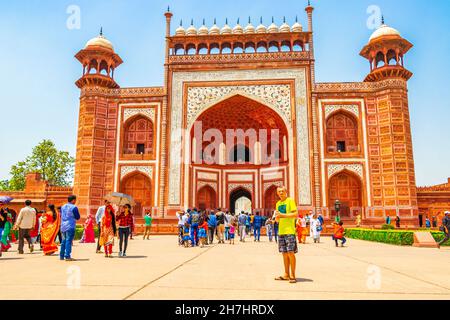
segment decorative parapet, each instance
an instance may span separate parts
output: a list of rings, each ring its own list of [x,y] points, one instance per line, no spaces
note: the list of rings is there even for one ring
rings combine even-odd
[[[450,192],[450,185],[448,184],[442,184],[444,185],[429,186],[421,187],[417,187],[417,192]]]
[[[112,97],[128,98],[129,97],[157,97],[165,95],[165,91],[164,87],[150,87],[128,88],[110,89],[106,88],[96,87],[84,87],[81,91],[81,96],[90,95],[100,95]]]
[[[223,63],[256,62],[268,62],[266,61],[289,62],[299,60],[311,60],[310,52],[304,51],[300,51],[298,52],[279,52],[257,53],[226,54],[212,54],[204,55],[200,54],[196,55],[173,55],[169,57],[169,63],[174,64],[182,64],[215,63]]]
[[[377,82],[354,82],[332,83],[317,83],[315,86],[315,92],[320,93],[328,93],[343,92],[341,93],[349,92],[353,93],[358,92],[364,93],[369,92],[379,91],[379,90],[395,88],[402,89],[407,89],[407,82],[402,79],[390,79]]]

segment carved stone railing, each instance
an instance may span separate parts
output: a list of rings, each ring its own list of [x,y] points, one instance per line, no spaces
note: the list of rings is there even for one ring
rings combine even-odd
[[[210,63],[228,63],[251,62],[263,62],[274,61],[281,62],[285,61],[306,60],[310,60],[310,52],[306,51],[300,51],[296,52],[276,52],[254,53],[225,54],[212,54],[204,55],[200,54],[196,55],[174,55],[169,57],[169,64],[187,64]]]
[[[319,93],[324,93],[347,92],[369,92],[378,91],[384,89],[393,89],[391,88],[406,89],[407,87],[407,82],[402,79],[389,79],[384,81],[374,82],[348,82],[336,83],[332,82],[328,83],[317,83],[315,87],[315,91]]]
[[[129,97],[146,97],[163,96],[165,93],[164,87],[147,87],[125,88],[111,89],[107,88],[95,87],[86,87],[81,90],[81,96],[90,95],[101,95],[115,97],[120,97],[124,98]]]

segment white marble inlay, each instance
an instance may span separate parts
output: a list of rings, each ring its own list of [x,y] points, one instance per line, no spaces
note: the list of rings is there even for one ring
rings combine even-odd
[[[360,164],[330,164],[332,165],[328,165],[328,178],[329,178],[335,174],[344,170],[348,170],[357,174],[362,180],[363,176],[363,166]]]
[[[307,94],[306,73],[304,68],[297,69],[274,69],[219,71],[197,72],[176,72],[173,74],[171,100],[171,124],[169,172],[169,204],[175,205],[180,203],[181,191],[179,186],[182,175],[181,169],[182,161],[185,156],[185,151],[182,150],[182,129],[183,118],[188,116],[183,114],[184,84],[188,82],[239,81],[268,80],[278,80],[282,81],[291,80],[295,80],[295,114],[297,133],[297,168],[298,174],[299,198],[300,204],[304,205],[311,204],[311,188],[310,157],[307,102]],[[280,114],[280,110],[272,105],[267,105],[270,107]],[[291,127],[291,123],[286,123],[289,129]],[[230,86],[222,86],[227,88]],[[236,91],[238,95],[240,91]],[[282,118],[286,120],[286,116]]]
[[[121,169],[121,176],[120,174],[121,179],[125,176],[132,172],[137,171],[146,174],[151,180],[153,172],[153,168],[150,166],[122,166]]]
[[[354,114],[358,119],[360,114],[358,105],[326,105],[325,108],[325,119],[326,119],[334,112],[340,110],[345,110],[353,114]]]
[[[241,175],[235,174],[237,175],[228,175],[228,181],[235,181],[252,182],[253,180],[253,176],[251,175]]]
[[[130,118],[134,116],[139,114],[145,116],[151,120],[152,120],[153,123],[155,123],[155,109],[153,108],[125,108],[124,111],[124,119],[123,121],[125,122]]]

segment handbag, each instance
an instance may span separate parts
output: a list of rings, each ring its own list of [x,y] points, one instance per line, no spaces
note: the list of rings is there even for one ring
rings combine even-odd
[[[317,228],[316,228],[318,232],[319,232],[323,231],[323,227],[320,225],[321,226],[317,226]]]

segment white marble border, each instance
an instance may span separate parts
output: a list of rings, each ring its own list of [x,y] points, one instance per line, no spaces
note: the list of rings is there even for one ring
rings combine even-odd
[[[181,169],[181,165],[184,158],[184,152],[182,148],[182,127],[183,119],[186,115],[183,114],[183,96],[184,98],[183,85],[186,82],[205,82],[269,80],[295,80],[295,109],[297,133],[297,164],[298,174],[297,178],[299,189],[299,205],[310,205],[312,200],[311,189],[310,154],[309,142],[307,93],[306,72],[305,68],[299,68],[297,69],[274,69],[252,70],[217,71],[199,72],[177,72],[173,74],[171,100],[171,132],[170,136],[171,142],[170,149],[169,172],[169,205],[174,205],[181,204],[181,192],[180,183],[182,174]],[[290,145],[293,146],[291,136]],[[292,157],[290,163],[294,163]],[[187,195],[188,191],[184,194]]]

